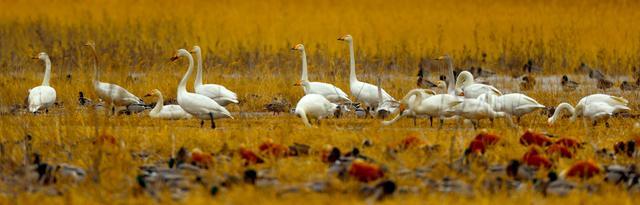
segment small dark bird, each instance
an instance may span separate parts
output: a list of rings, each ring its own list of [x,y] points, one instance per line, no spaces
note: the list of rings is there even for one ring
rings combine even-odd
[[[638,89],[638,85],[630,83],[627,81],[623,81],[620,86],[620,89],[625,91],[629,91],[636,90]]]
[[[279,114],[280,112],[284,112],[288,110],[288,107],[290,107],[290,103],[284,99],[280,100],[277,98],[273,98],[272,102],[265,105],[264,104],[264,109],[268,111],[273,113],[273,115]]]
[[[84,96],[84,94],[81,90],[79,93],[79,99],[78,97],[79,103],[81,106],[90,105],[92,101]]]
[[[612,81],[605,79],[597,79],[597,88],[600,89],[605,90],[610,88],[613,87],[614,83]]]
[[[496,74],[492,71],[485,68],[480,67],[476,67],[472,66],[471,68],[470,66],[470,71],[474,76],[479,77],[490,77]]]
[[[524,75],[526,76],[522,77],[522,81],[520,84],[520,89],[526,91],[526,90],[530,90],[534,88],[536,84],[536,80],[534,76],[532,75]]]
[[[580,84],[576,82],[569,79],[568,76],[564,75],[562,77],[561,84],[564,91],[572,91],[576,90],[579,85]]]
[[[606,77],[600,70],[592,69],[590,70],[589,70],[588,74],[589,78],[594,79],[606,79]]]
[[[529,73],[536,72],[540,72],[544,69],[536,64],[535,66],[532,59],[529,59],[526,64],[523,65],[523,72]]]

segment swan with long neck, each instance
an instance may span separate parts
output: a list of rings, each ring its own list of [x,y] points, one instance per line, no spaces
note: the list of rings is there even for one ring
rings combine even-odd
[[[495,111],[490,104],[487,103],[478,99],[470,98],[464,98],[463,102],[449,110],[450,114],[454,114],[463,118],[470,120],[474,122],[474,127],[479,124],[479,120],[486,119],[504,118],[510,126],[515,126],[512,121],[508,113]]]
[[[303,122],[306,126],[311,127],[312,125],[310,121],[311,119],[315,119],[319,123],[320,120],[334,113],[337,109],[338,105],[330,102],[324,96],[317,94],[309,94],[304,96],[299,100],[297,104],[294,112],[297,116],[301,118]]]
[[[310,94],[318,94],[324,96],[328,100],[333,103],[350,103],[351,101],[346,93],[336,86],[328,83],[320,82],[313,82],[309,81],[305,48],[302,44],[298,44],[291,49],[300,51],[301,55],[301,60],[302,72],[300,81],[294,85],[298,86],[302,86],[305,95]]]
[[[190,119],[192,116],[188,113],[179,105],[164,105],[163,97],[161,92],[157,89],[155,89],[150,93],[144,96],[146,97],[153,96],[157,96],[157,101],[155,107],[149,112],[149,116],[153,118],[167,119],[171,120],[184,119]]]
[[[216,84],[203,84],[202,76],[203,68],[202,52],[200,47],[196,45],[193,48],[191,52],[195,54],[198,66],[194,85],[195,93],[203,95],[208,97],[214,100],[220,105],[225,106],[229,104],[233,103],[237,104],[238,102],[237,94],[228,89],[224,86]]]
[[[356,76],[355,65],[355,59],[354,52],[353,39],[351,35],[347,35],[337,39],[348,43],[350,55],[350,88],[351,94],[356,100],[361,101],[371,110],[377,110],[377,107],[380,103],[380,99],[377,92],[378,88],[377,86],[367,83],[359,81]],[[382,90],[382,100],[387,101],[397,101],[383,89]]]
[[[502,92],[492,86],[478,83],[475,83],[473,75],[467,71],[462,71],[458,76],[455,85],[455,91],[457,95],[463,96],[466,98],[476,98],[482,94],[486,93],[487,94],[495,95],[499,96],[502,95]]]
[[[175,61],[182,57],[186,57],[188,60],[188,69],[182,78],[177,89],[177,100],[179,105],[188,113],[195,117],[201,119],[201,128],[204,123],[204,120],[211,120],[211,128],[216,128],[214,120],[221,118],[233,118],[228,110],[210,98],[206,96],[195,93],[191,93],[187,91],[186,86],[187,82],[193,71],[194,64],[194,60],[191,54],[186,49],[179,49],[174,57],[171,58],[172,61]]]
[[[586,96],[581,99],[576,105],[575,109],[575,113],[571,116],[572,120],[575,120],[576,117],[578,117],[582,116],[587,105],[591,103],[598,102],[602,102],[607,104],[611,106],[628,106],[629,101],[622,97],[608,95],[606,94],[591,94],[593,95]]]
[[[35,87],[29,90],[28,103],[29,104],[28,109],[29,111],[34,113],[41,109],[45,109],[46,112],[48,112],[48,108],[54,104],[56,99],[56,93],[55,89],[50,86],[51,66],[51,62],[49,56],[45,52],[41,52],[38,56],[32,58],[35,59],[39,59],[45,62],[45,72],[43,80],[40,86]]]
[[[144,102],[139,98],[131,93],[127,90],[120,86],[115,84],[100,82],[99,77],[100,77],[100,73],[98,69],[98,58],[94,42],[89,42],[84,45],[87,46],[91,49],[93,55],[94,61],[94,74],[92,82],[94,89],[97,94],[99,98],[116,106],[128,106],[136,104],[144,104]]]
[[[585,117],[592,121],[594,127],[598,121],[604,120],[608,127],[607,120],[613,115],[617,113],[629,111],[631,109],[625,105],[615,104],[617,105],[612,105],[606,102],[600,101],[596,102],[592,102],[585,104],[583,109],[580,112],[583,114],[577,114],[578,110],[573,107],[569,104],[564,102],[559,104],[556,109],[552,117],[548,118],[548,124],[553,125],[561,114],[563,110],[568,110],[571,116],[572,116],[570,120],[572,122],[576,120],[576,116],[580,115]]]
[[[440,118],[441,127],[445,117],[450,117],[455,114],[448,111],[464,101],[455,96],[447,94],[436,94],[432,91],[420,89],[413,89],[400,101],[399,114],[395,118],[389,121],[383,121],[383,125],[389,125],[394,123],[403,117],[412,115],[417,116],[426,116]]]

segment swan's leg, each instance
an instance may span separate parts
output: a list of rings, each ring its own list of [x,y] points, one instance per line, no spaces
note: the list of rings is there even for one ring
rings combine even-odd
[[[595,127],[597,125],[597,121],[595,120],[593,120],[592,126]]]
[[[444,121],[443,117],[440,117],[439,120],[440,122],[439,129],[442,129],[443,127]]]
[[[112,110],[111,108],[112,112],[112,115],[115,115],[115,106],[113,105],[111,106]]]
[[[213,129],[217,128],[216,127],[214,120],[214,116],[213,113],[210,112],[209,114],[211,121],[211,128]]]
[[[609,125],[608,121],[605,121],[605,126],[608,128],[610,128],[610,123]]]
[[[516,118],[517,122],[517,124],[520,124],[521,118],[521,116],[517,116],[517,120]]]
[[[431,116],[429,117],[430,121],[430,126],[433,127],[433,117]]]
[[[48,114],[48,108],[45,108],[45,113]]]
[[[202,119],[200,124],[202,129],[204,122],[204,120],[203,121]]]
[[[417,116],[414,115],[413,117],[413,121],[414,127],[417,126]]]

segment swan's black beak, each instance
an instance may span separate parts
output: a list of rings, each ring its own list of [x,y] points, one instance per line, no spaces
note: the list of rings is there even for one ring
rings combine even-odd
[[[173,62],[179,59],[179,57],[178,56],[174,56],[170,58],[170,61]]]
[[[292,50],[297,50],[295,46],[290,49]]]
[[[195,54],[195,51],[194,50],[190,50],[189,53],[194,54]]]
[[[149,97],[153,95],[151,94],[147,94],[142,97]]]
[[[30,58],[32,59],[40,59],[36,56],[32,57]]]
[[[343,41],[345,40],[344,37],[340,37],[336,40]]]

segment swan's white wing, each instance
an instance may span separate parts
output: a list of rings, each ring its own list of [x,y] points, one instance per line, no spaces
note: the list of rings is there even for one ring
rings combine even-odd
[[[351,102],[351,101],[346,93],[336,86],[333,85],[328,83],[318,82],[309,82],[310,88],[307,94],[318,94],[323,96],[332,102],[336,102],[340,101],[347,102]]]
[[[355,82],[357,83],[352,83],[351,88],[352,96],[356,97],[355,98],[364,102],[370,106],[377,106],[379,100],[378,93],[378,87],[368,83],[360,82]],[[396,100],[383,89],[381,89],[383,100],[389,100],[394,101]]]
[[[228,110],[218,104],[213,100],[203,95],[191,93],[185,93],[183,97],[179,95],[178,101],[181,107],[187,112],[202,119],[208,119],[208,113],[214,113],[214,118],[220,118],[228,116],[231,116]]]
[[[225,87],[221,85],[215,84],[203,84],[205,85],[197,86],[195,89],[196,93],[199,94],[206,96],[213,99],[216,98],[226,98],[231,99],[237,101],[237,94],[229,90]]]

